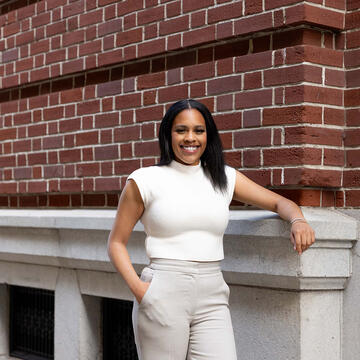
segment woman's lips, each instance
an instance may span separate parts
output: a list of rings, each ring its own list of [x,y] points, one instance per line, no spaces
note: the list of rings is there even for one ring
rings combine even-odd
[[[183,151],[184,152],[191,154],[195,153],[199,148],[199,146],[188,146],[180,145],[180,147]]]

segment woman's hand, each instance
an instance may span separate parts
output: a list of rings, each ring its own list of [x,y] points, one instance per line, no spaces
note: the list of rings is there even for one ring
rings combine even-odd
[[[141,281],[141,284],[138,289],[136,295],[134,292],[134,296],[135,296],[138,303],[139,304],[140,304],[144,296],[150,285],[150,282],[147,282]]]
[[[308,223],[304,221],[296,221],[298,222],[294,222],[291,226],[291,242],[292,242],[294,246],[294,250],[298,252],[300,256],[308,247],[310,247],[315,241],[315,233],[314,231]]]

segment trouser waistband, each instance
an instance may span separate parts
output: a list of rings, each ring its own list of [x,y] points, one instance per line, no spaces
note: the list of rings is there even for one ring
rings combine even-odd
[[[221,271],[221,261],[203,261],[205,262],[182,260],[174,259],[152,258],[148,267],[155,270],[176,271],[186,273],[215,273]]]

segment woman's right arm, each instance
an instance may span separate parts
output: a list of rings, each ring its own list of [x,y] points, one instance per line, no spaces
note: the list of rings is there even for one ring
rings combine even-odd
[[[124,279],[133,294],[134,294],[139,304],[150,284],[141,280],[140,280],[132,264],[126,247],[128,240],[135,225],[140,218],[144,210],[144,205],[139,191],[136,184],[133,180],[129,180],[126,184],[121,194],[114,223],[108,239],[108,253],[111,261],[115,267]]]

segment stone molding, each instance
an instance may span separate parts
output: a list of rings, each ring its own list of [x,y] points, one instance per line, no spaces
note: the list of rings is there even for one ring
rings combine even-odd
[[[357,219],[336,210],[326,209],[302,208],[305,216],[316,232],[316,243],[300,257],[294,250],[290,242],[290,226],[275,213],[261,210],[231,210],[229,223],[224,238],[225,259],[221,262],[225,279],[230,284],[293,290],[337,290],[345,288],[352,272],[351,249],[358,238],[359,226]],[[0,209],[0,282],[13,284],[16,277],[16,285],[40,286],[51,289],[55,288],[58,268],[76,269],[79,273],[78,277],[82,291],[89,295],[97,293],[96,287],[91,280],[91,273],[100,281],[123,281],[117,275],[107,256],[106,248],[107,238],[115,217],[116,210],[28,210]],[[137,223],[127,247],[136,271],[140,272],[142,267],[148,263],[143,244],[145,236],[142,224]],[[39,268],[43,269],[41,277],[35,275]],[[103,280],[100,279],[103,272],[107,273]],[[32,268],[36,272],[31,276]]]

